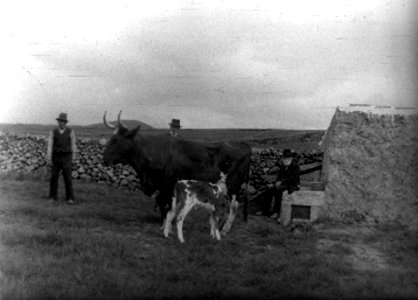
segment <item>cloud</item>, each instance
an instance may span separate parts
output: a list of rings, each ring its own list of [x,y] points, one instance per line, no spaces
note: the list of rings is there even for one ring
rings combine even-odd
[[[170,118],[179,117],[189,127],[210,127],[325,128],[328,124],[330,108],[353,102],[384,102],[411,106],[416,100],[416,57],[413,53],[416,40],[411,2],[382,2],[320,1],[314,4],[299,1],[278,3],[269,1],[236,3],[228,2],[194,3],[177,2],[161,9],[156,4],[146,7],[134,1],[118,2],[109,1],[103,4],[103,12],[95,10],[98,3],[89,3],[83,12],[78,13],[77,5],[66,10],[51,4],[55,14],[39,21],[31,15],[28,20],[34,23],[34,36],[17,26],[13,39],[8,37],[13,64],[5,64],[13,77],[3,76],[8,83],[19,82],[7,95],[15,100],[8,103],[9,116],[0,119],[7,120],[19,119],[33,120],[33,116],[23,108],[43,107],[36,118],[44,123],[60,110],[73,111],[74,122],[85,124],[101,119],[104,110],[116,112],[123,108],[126,118],[136,118],[157,127],[165,127]],[[57,28],[46,28],[51,20],[57,23]],[[77,24],[71,27],[73,16],[79,17]],[[18,24],[19,20],[12,20],[12,24]]]

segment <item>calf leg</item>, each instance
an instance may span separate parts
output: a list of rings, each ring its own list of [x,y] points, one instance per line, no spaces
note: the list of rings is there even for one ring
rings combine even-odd
[[[215,238],[216,233],[215,232],[215,221],[213,213],[211,212],[209,217],[210,229],[210,235],[213,237],[211,238]]]
[[[221,240],[220,233],[219,231],[217,219],[214,212],[211,212],[209,221],[210,219],[211,230],[210,235],[211,233],[212,238],[216,238],[217,240]]]
[[[217,231],[219,235],[218,224],[215,215],[215,208],[213,204],[207,203],[199,202],[195,204],[209,211],[210,215],[209,219],[210,225],[210,233],[213,238],[217,237]]]
[[[185,218],[191,209],[193,208],[194,204],[190,203],[186,201],[186,202],[185,206],[181,209],[177,216],[176,222],[177,226],[178,239],[183,243],[185,242],[184,240],[182,228],[183,228],[183,223]]]
[[[226,235],[229,231],[232,225],[234,219],[237,213],[238,208],[239,204],[237,200],[236,199],[236,195],[233,195],[231,200],[230,205],[229,214],[227,219],[221,231],[222,235]]]

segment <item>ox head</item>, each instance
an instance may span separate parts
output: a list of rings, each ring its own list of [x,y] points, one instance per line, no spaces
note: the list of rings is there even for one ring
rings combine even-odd
[[[122,111],[120,111],[118,117],[118,124],[114,125],[107,122],[106,117],[106,111],[104,114],[103,120],[106,127],[107,127],[115,131],[106,147],[103,156],[105,164],[129,163],[129,158],[133,158],[134,154],[133,150],[134,150],[135,143],[134,138],[137,134],[139,132],[140,126],[136,127],[135,129],[129,130],[127,126],[121,121],[120,117]]]

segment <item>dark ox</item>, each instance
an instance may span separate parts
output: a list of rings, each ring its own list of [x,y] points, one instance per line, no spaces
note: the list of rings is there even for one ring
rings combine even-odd
[[[104,152],[104,163],[109,164],[123,163],[131,165],[137,173],[141,183],[141,187],[146,195],[150,196],[157,191],[156,201],[161,213],[161,222],[164,222],[167,212],[171,207],[172,197],[174,185],[180,180],[197,180],[209,182],[218,182],[220,172],[228,174],[227,184],[230,201],[229,215],[222,229],[222,233],[226,234],[229,230],[236,215],[239,200],[238,196],[242,185],[247,182],[249,173],[251,150],[248,144],[240,142],[195,142],[173,137],[168,134],[156,136],[144,136],[139,133],[140,126],[130,130],[120,120],[121,111],[118,117],[118,125],[109,124],[106,120],[106,111],[103,118],[105,126],[115,130]],[[247,221],[248,208],[247,197],[243,194],[244,212],[244,220]]]

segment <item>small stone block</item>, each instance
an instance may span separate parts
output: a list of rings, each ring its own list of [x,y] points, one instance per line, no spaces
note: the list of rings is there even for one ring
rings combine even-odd
[[[321,212],[321,207],[324,202],[324,191],[299,190],[301,191],[296,191],[289,195],[287,192],[284,192],[282,201],[281,210],[280,221],[283,226],[288,226],[292,221],[292,205],[305,206],[310,206],[310,215],[309,222],[316,220],[319,216]]]

